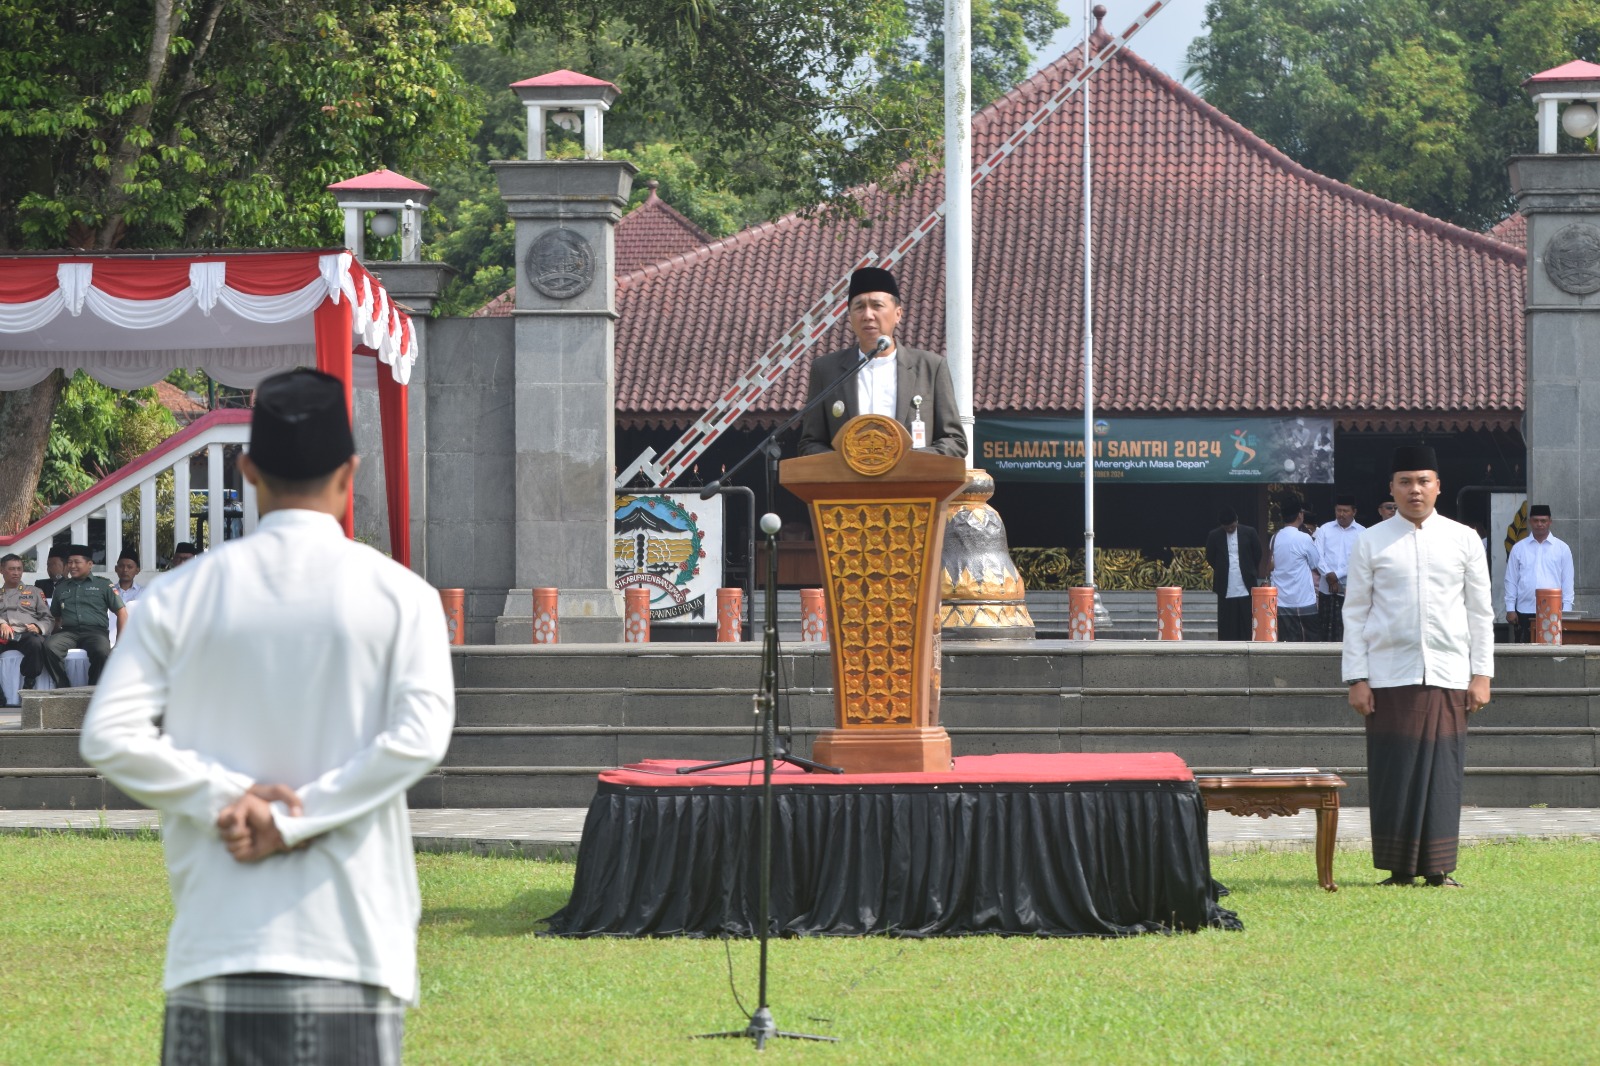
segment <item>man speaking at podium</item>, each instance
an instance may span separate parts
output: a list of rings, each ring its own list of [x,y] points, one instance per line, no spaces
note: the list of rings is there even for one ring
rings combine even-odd
[[[798,453],[805,457],[830,451],[833,437],[846,422],[860,414],[882,414],[896,419],[911,433],[913,447],[955,457],[967,455],[967,442],[961,427],[947,361],[931,352],[896,345],[893,334],[904,314],[895,277],[888,270],[869,266],[853,272],[849,289],[849,322],[858,344],[817,358],[810,369],[807,404],[826,392],[830,397],[806,413],[803,421]]]

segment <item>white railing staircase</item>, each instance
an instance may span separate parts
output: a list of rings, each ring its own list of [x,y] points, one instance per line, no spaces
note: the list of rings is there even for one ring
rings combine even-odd
[[[251,413],[247,410],[219,410],[204,415],[154,449],[111,474],[86,491],[59,506],[19,533],[0,537],[0,554],[16,553],[23,556],[28,582],[45,571],[45,558],[56,535],[70,530],[73,543],[89,541],[89,521],[102,518],[105,523],[105,564],[95,569],[109,577],[123,548],[123,518],[126,498],[132,496],[139,516],[138,552],[145,571],[156,570],[157,478],[170,470],[174,477],[174,528],[177,541],[188,540],[191,523],[190,461],[201,452],[206,456],[207,534],[210,544],[219,543],[225,534],[224,501],[224,446],[248,443]],[[254,490],[246,481],[242,497],[244,533],[253,532],[259,517]]]

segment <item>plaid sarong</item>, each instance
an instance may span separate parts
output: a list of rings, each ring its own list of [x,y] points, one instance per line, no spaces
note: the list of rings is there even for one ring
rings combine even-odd
[[[1318,598],[1320,611],[1321,639],[1330,642],[1342,642],[1344,633],[1342,615],[1345,599],[1344,594],[1334,595],[1319,593]]]
[[[1403,876],[1449,873],[1456,869],[1468,723],[1467,692],[1420,685],[1373,689],[1375,712],[1365,718],[1371,831],[1374,867]]]
[[[162,1057],[163,1066],[395,1066],[400,1064],[405,1005],[384,988],[343,981],[282,974],[257,973],[216,976],[181,986],[167,995]]]

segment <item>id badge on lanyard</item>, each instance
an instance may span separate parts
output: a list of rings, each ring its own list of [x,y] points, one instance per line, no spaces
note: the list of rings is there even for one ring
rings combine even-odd
[[[927,448],[926,426],[921,416],[920,410],[923,400],[922,395],[915,395],[913,399],[913,417],[910,427],[913,448]]]

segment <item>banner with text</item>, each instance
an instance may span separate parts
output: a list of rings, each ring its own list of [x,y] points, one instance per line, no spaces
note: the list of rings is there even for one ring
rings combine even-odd
[[[1333,419],[1324,418],[1113,418],[1097,419],[1094,425],[1094,472],[1096,480],[1147,483],[1333,483]],[[1001,481],[1082,482],[1084,464],[1083,423],[1081,419],[978,418],[974,429],[974,465]]]

